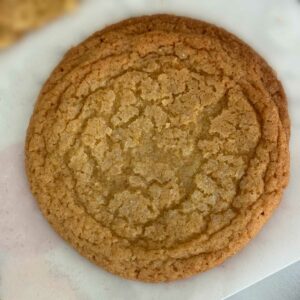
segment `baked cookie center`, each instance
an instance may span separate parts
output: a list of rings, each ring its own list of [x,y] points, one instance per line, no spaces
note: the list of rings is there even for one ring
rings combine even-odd
[[[63,170],[69,170],[76,201],[85,211],[98,222],[109,227],[117,237],[126,239],[144,248],[155,249],[173,247],[177,243],[186,242],[194,237],[205,238],[229,224],[236,215],[238,209],[234,204],[234,199],[238,195],[240,182],[247,171],[247,167],[260,137],[260,126],[255,111],[249,103],[240,86],[225,76],[204,74],[193,69],[190,61],[181,59],[175,54],[162,55],[150,54],[131,63],[130,67],[125,66],[112,78],[107,78],[105,84],[92,91],[68,101],[68,107],[74,106],[74,116],[70,121],[70,109],[65,110],[66,104],[63,100],[58,108],[59,120],[68,120],[62,132],[55,155],[62,157]],[[97,77],[90,76],[88,82],[97,81]],[[61,172],[56,173],[57,180],[61,180]],[[53,127],[62,126],[54,121]]]

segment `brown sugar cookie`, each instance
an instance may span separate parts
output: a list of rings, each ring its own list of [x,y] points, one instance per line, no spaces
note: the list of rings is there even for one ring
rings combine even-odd
[[[81,44],[68,52],[43,87],[30,122],[26,144],[26,169],[32,191],[44,215],[59,234],[84,256],[105,269],[126,278],[154,282],[173,280],[190,276],[216,266],[247,244],[263,226],[279,203],[283,189],[287,185],[289,170],[289,122],[286,99],[281,85],[271,69],[262,58],[236,37],[222,29],[198,20],[166,15],[155,15],[126,20],[96,33]]]
[[[42,25],[62,14],[73,9],[78,1],[76,0],[0,0],[0,49],[8,46],[14,42],[26,32]]]

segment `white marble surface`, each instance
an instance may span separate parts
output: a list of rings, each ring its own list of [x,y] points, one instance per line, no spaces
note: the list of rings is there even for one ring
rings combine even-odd
[[[83,0],[80,9],[72,15],[63,18],[29,35],[15,46],[0,54],[0,263],[0,300],[7,300],[56,300],[155,299],[222,299],[300,259],[300,203],[299,199],[300,189],[300,37],[300,3],[295,0],[209,0],[106,0]],[[28,189],[23,166],[23,146],[26,128],[35,100],[44,81],[67,49],[95,31],[109,24],[130,16],[153,13],[166,12],[195,17],[216,23],[235,33],[250,44],[270,62],[282,80],[287,92],[292,122],[291,153],[291,180],[282,202],[274,216],[257,237],[244,250],[221,266],[191,279],[168,284],[153,285],[123,280],[96,267],[80,256],[56,235],[41,215]]]
[[[274,274],[244,290],[226,299],[227,300],[291,300],[300,300],[300,261]]]

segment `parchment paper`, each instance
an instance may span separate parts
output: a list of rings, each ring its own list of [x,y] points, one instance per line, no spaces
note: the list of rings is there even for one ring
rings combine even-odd
[[[126,300],[175,299],[222,299],[300,259],[300,202],[299,198],[300,192],[300,3],[295,0],[258,0],[254,1],[234,0],[229,1],[215,0],[153,0],[117,0],[113,1],[83,0],[80,9],[27,36],[16,45],[0,53],[0,277],[0,300],[7,300],[91,300],[122,299]],[[23,160],[23,152],[25,132],[36,98],[43,83],[66,51],[100,28],[129,16],[165,12],[200,18],[218,24],[235,33],[250,44],[265,57],[278,73],[283,82],[287,92],[292,123],[291,150],[291,177],[290,184],[284,195],[282,203],[271,220],[257,237],[242,251],[219,267],[189,279],[166,284],[146,284],[124,280],[110,274],[95,266],[79,255],[58,236],[43,218],[29,190],[24,171]]]

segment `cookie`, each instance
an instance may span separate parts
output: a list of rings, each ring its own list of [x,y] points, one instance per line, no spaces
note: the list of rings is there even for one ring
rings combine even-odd
[[[42,25],[62,14],[73,9],[76,4],[77,0],[13,0],[15,1],[7,0],[2,0],[0,3],[0,49],[8,46],[14,42],[26,32]]]
[[[267,221],[279,203],[284,188],[288,183],[289,167],[288,141],[290,129],[286,98],[281,84],[268,64],[247,45],[225,30],[201,21],[168,15],[156,15],[129,19],[98,32],[68,52],[43,87],[33,113],[27,133],[26,148],[26,169],[32,191],[44,215],[59,234],[84,256],[105,269],[126,278],[152,282],[168,281],[188,277],[216,266],[237,252],[251,240]]]

